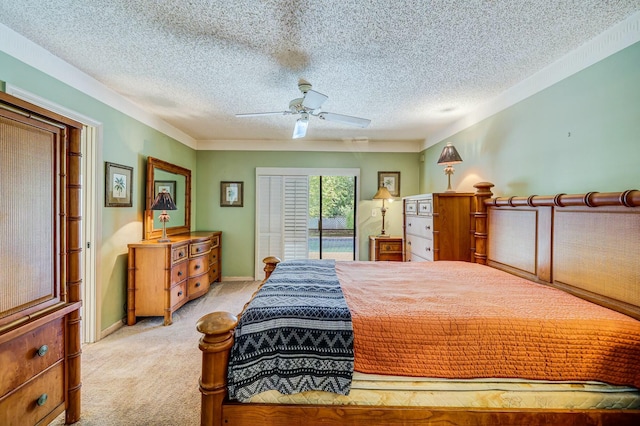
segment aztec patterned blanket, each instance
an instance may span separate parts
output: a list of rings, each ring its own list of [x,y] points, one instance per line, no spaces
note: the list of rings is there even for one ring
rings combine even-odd
[[[353,335],[351,316],[335,272],[335,261],[321,260],[293,260],[280,263],[246,308],[235,331],[235,339],[230,357],[228,371],[228,382],[229,398],[243,402],[261,392],[274,389],[283,394],[291,394],[311,390],[318,390],[347,395],[350,390],[354,364]]]

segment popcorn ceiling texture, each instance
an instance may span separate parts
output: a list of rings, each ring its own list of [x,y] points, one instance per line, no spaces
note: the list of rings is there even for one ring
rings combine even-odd
[[[290,140],[296,116],[237,118],[233,114],[287,110],[289,101],[300,96],[296,83],[301,78],[313,83],[313,89],[329,96],[322,110],[372,119],[370,128],[364,129],[311,118],[307,139],[324,140],[365,137],[374,140],[420,140],[533,74],[640,10],[640,0],[514,0],[384,1],[338,0],[305,2],[289,0],[92,0],[1,0],[0,22],[86,73],[149,112],[161,118],[198,140]]]

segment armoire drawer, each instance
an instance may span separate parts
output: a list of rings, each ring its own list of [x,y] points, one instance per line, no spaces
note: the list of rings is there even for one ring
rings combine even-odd
[[[2,368],[2,379],[0,383],[0,397],[24,383],[64,357],[64,339],[63,318],[59,318],[51,322],[1,345],[0,346],[0,357]]]
[[[9,426],[14,425],[16,426],[36,424],[48,415],[54,410],[64,404],[64,361],[59,362],[12,393],[1,399],[0,400],[0,424]]]

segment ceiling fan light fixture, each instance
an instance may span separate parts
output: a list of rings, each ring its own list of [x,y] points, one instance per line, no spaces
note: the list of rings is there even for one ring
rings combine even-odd
[[[306,134],[308,126],[309,121],[308,116],[306,113],[301,115],[303,116],[296,121],[294,129],[292,138],[294,139],[303,138]]]

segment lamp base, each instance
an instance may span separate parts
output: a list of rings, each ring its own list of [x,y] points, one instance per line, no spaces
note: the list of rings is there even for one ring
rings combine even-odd
[[[456,191],[451,189],[447,189],[447,190],[443,192],[447,193],[456,193]]]

